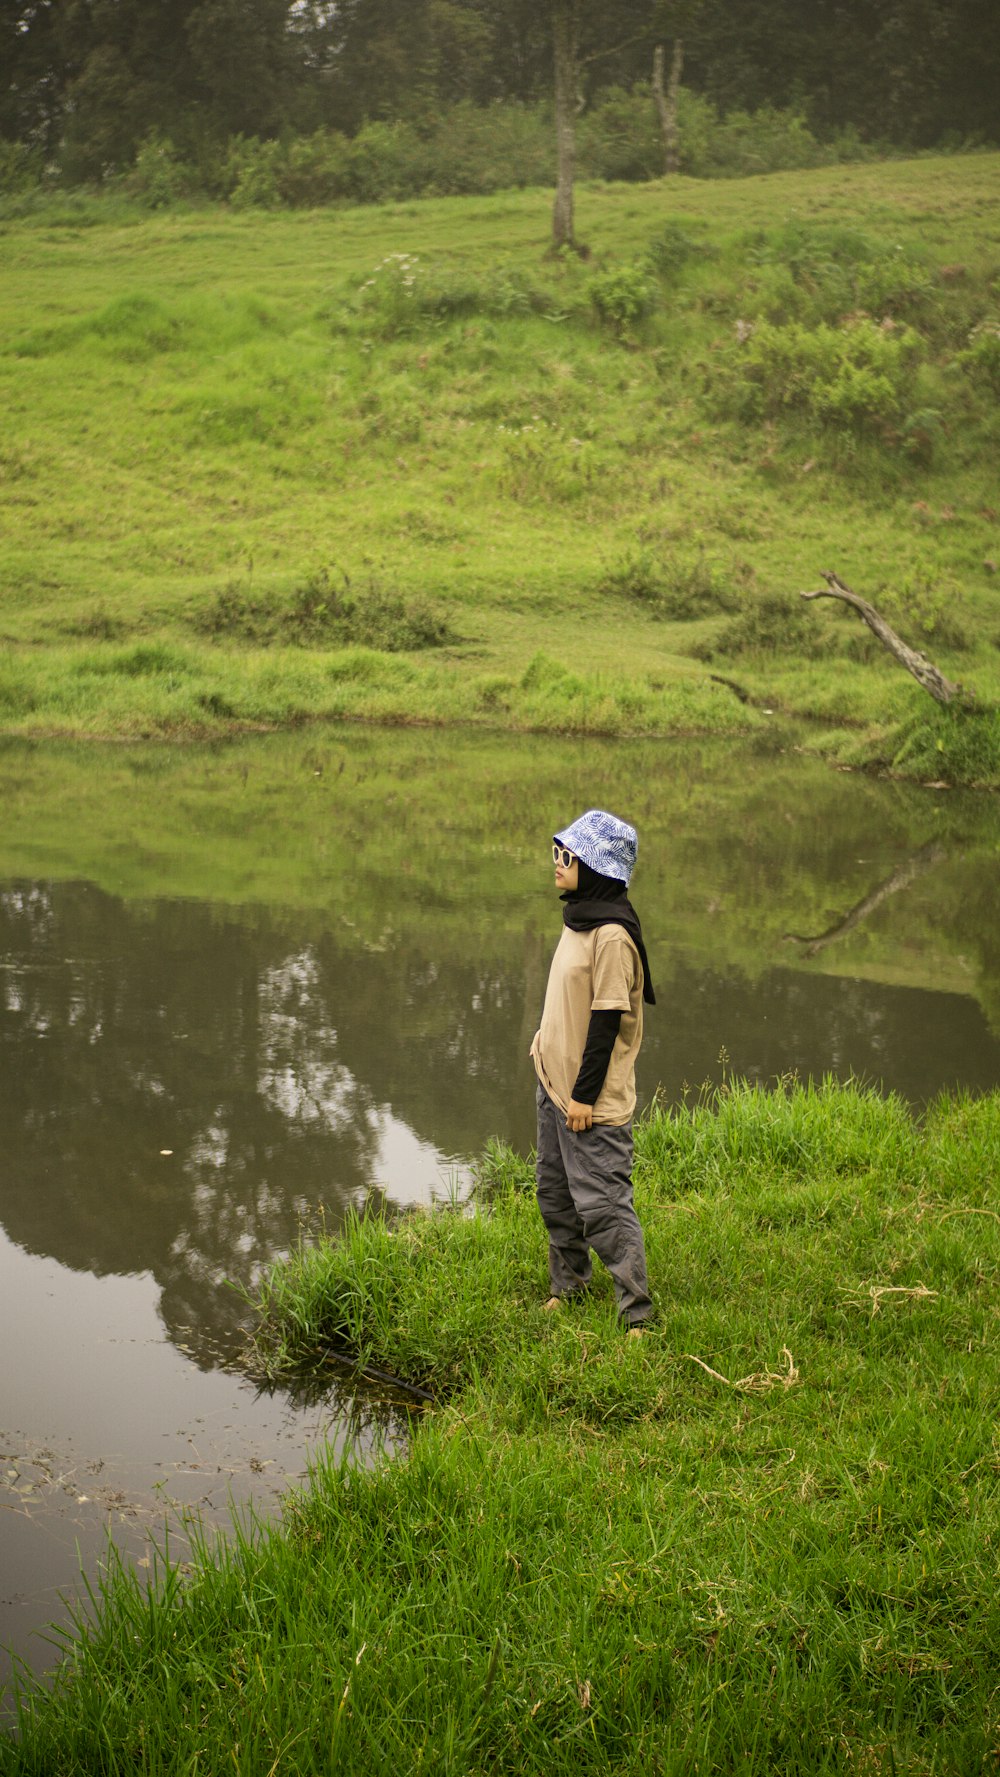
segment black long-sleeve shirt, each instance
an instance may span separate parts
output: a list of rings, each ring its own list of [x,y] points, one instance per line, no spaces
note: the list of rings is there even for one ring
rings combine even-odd
[[[572,1098],[579,1103],[592,1106],[596,1101],[604,1084],[623,1014],[620,1009],[592,1010],[580,1068],[573,1090]]]

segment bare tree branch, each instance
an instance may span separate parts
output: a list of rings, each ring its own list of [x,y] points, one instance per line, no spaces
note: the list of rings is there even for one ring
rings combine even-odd
[[[930,695],[942,704],[949,704],[954,698],[968,695],[961,686],[948,680],[923,653],[909,647],[870,603],[855,593],[834,573],[823,571],[821,577],[828,583],[825,589],[801,592],[800,596],[807,600],[830,597],[843,601],[855,609],[894,658],[910,672]]]
[[[636,43],[648,40],[649,32],[642,32],[610,47],[595,51],[588,55],[578,59],[578,66],[586,66],[598,60],[611,56]]]

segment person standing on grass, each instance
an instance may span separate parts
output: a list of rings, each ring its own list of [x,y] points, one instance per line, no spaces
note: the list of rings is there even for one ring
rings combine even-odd
[[[536,1196],[549,1239],[550,1310],[587,1290],[591,1277],[591,1247],[612,1275],[620,1323],[636,1333],[651,1314],[643,1233],[632,1204],[632,1124],[636,1098],[634,1068],[643,1033],[643,1003],[656,1004],[640,923],[626,892],[637,855],[638,837],[633,827],[604,810],[590,810],[553,838],[555,885],[564,903],[564,929],[552,959],[540,1025],[530,1048],[537,1079],[538,1126]]]

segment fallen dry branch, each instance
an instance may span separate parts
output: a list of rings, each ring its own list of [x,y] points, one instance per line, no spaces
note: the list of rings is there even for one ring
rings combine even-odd
[[[920,651],[910,648],[872,605],[854,592],[834,573],[822,571],[821,576],[827,583],[825,588],[799,593],[806,600],[828,597],[840,600],[855,609],[894,658],[939,702],[946,705],[965,694],[961,686],[952,682]]]
[[[936,1299],[940,1292],[928,1288],[922,1282],[914,1286],[882,1286],[870,1285],[865,1298],[871,1303],[871,1311],[872,1317],[880,1311],[883,1297],[907,1298],[919,1300]],[[861,1300],[857,1300],[851,1305],[860,1306]],[[851,1290],[845,1290],[846,1294],[857,1294]]]
[[[798,1383],[801,1375],[787,1346],[782,1348],[787,1364],[787,1371],[766,1370],[753,1373],[741,1379],[731,1380],[710,1366],[694,1354],[681,1354],[684,1358],[697,1364],[709,1375],[729,1388],[750,1392],[764,1392],[778,1386],[786,1389]]]

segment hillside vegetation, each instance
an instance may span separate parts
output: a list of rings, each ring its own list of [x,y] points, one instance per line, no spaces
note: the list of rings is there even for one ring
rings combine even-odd
[[[547,258],[549,195],[542,191],[288,214],[171,209],[150,216],[107,200],[61,198],[4,228],[0,567],[0,720],[8,733],[190,736],[334,715],[602,733],[749,732],[785,719],[809,721],[806,742],[850,763],[882,763],[923,778],[1000,782],[996,468],[1000,374],[1000,209],[994,155],[822,169],[707,185],[683,180],[581,190],[577,223],[590,257]],[[797,599],[831,567],[977,696],[976,712],[937,711],[848,612]]]

